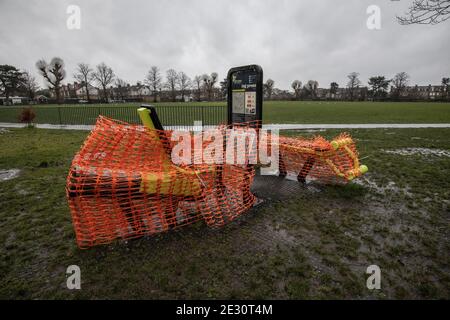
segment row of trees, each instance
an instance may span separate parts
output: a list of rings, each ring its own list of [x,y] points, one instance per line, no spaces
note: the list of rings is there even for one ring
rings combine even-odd
[[[18,92],[23,93],[32,98],[34,98],[34,94],[38,89],[39,87],[36,81],[35,77],[32,76],[30,72],[26,71],[22,71],[15,67],[10,65],[0,65],[0,93],[8,100],[10,96],[11,96]]]
[[[182,71],[178,72],[173,69],[167,69],[164,80],[161,70],[156,66],[152,66],[145,76],[142,83],[140,80],[136,85],[139,89],[147,85],[155,102],[163,89],[169,91],[172,102],[176,100],[177,94],[181,94],[181,99],[184,100],[185,95],[192,92],[195,96],[196,100],[200,101],[202,97],[210,101],[212,100],[218,79],[218,74],[214,72],[210,74],[197,75],[192,79]],[[127,82],[117,76],[111,67],[102,62],[93,68],[88,63],[79,63],[73,75],[74,79],[83,87],[86,94],[87,100],[91,100],[90,90],[94,87],[101,93],[101,97],[105,102],[114,93],[122,98],[126,96],[129,86]],[[10,65],[0,65],[0,94],[5,96],[7,102],[13,94],[24,94],[33,100],[39,87],[35,77],[28,71],[22,71],[15,67]],[[55,57],[49,62],[43,59],[36,62],[36,67],[48,87],[55,95],[57,102],[61,102],[64,98],[62,90],[63,82],[67,76],[64,61],[60,57]]]
[[[361,99],[361,91],[374,100],[381,100],[387,98],[389,94],[391,99],[398,100],[403,96],[408,88],[410,77],[406,72],[398,72],[391,80],[382,75],[370,77],[366,87],[359,78],[359,73],[353,72],[347,75],[348,80],[344,89],[345,94],[343,98],[349,100]],[[294,80],[291,84],[291,88],[293,92],[292,98],[296,100],[305,99],[314,99],[318,98],[319,85],[317,81],[311,80],[304,84],[299,80]],[[275,83],[272,79],[268,79],[264,85],[264,92],[265,98],[270,99],[275,91],[281,91],[274,87]],[[449,98],[450,88],[449,90],[450,78],[444,77],[441,81],[441,98]],[[329,88],[320,90],[326,90],[327,96],[331,98],[337,95],[340,88],[338,82],[331,82]],[[362,97],[364,99],[368,97]]]
[[[405,72],[399,72],[391,79],[381,75],[370,77],[366,88],[359,78],[359,73],[353,72],[347,76],[348,80],[343,91],[337,82],[332,82],[328,89],[319,89],[319,83],[313,79],[304,84],[299,80],[295,80],[290,84],[293,91],[281,98],[298,99],[312,99],[323,98],[323,91],[319,98],[319,90],[325,90],[328,98],[338,97],[342,99],[352,100],[370,97],[374,100],[381,100],[389,97],[393,99],[400,99],[408,88],[410,76]],[[183,101],[185,96],[192,93],[197,101],[204,99],[213,100],[214,92],[217,91],[218,74],[214,72],[210,74],[197,75],[192,79],[184,72],[178,72],[173,69],[166,70],[165,80],[161,71],[157,66],[152,66],[145,76],[143,82],[137,82],[137,87],[147,86],[155,102],[163,89],[168,93],[171,100],[175,101],[178,95]],[[78,63],[73,77],[84,89],[88,100],[90,100],[90,89],[95,86],[101,93],[101,98],[106,101],[113,94],[124,99],[128,93],[129,84],[120,78],[116,76],[112,68],[103,62],[92,68],[86,63]],[[11,65],[0,65],[0,94],[4,95],[7,101],[12,94],[20,92],[33,99],[39,87],[35,78],[27,71],[22,71]],[[44,59],[37,61],[36,66],[48,86],[54,93],[58,102],[62,101],[62,95],[61,90],[63,81],[66,77],[64,62],[61,58],[55,57],[48,63]],[[275,88],[275,81],[269,78],[264,84],[265,99],[271,99],[274,92],[277,99],[281,99],[279,94],[282,90]],[[442,98],[450,98],[449,93],[450,78],[444,77],[441,82]],[[225,97],[227,84],[225,79],[220,84],[221,97]]]
[[[173,69],[166,70],[166,82],[163,83],[162,75],[160,69],[156,66],[152,66],[148,72],[143,82],[148,85],[153,95],[154,101],[156,101],[158,93],[164,88],[170,91],[172,100],[175,101],[177,92],[179,92],[183,101],[188,91],[192,90],[195,94],[197,102],[201,100],[202,91],[206,92],[208,101],[211,101],[214,88],[218,80],[218,74],[214,72],[209,75],[207,74],[199,75],[195,76],[193,80],[186,74],[183,72],[178,72]]]
[[[163,77],[160,69],[156,66],[152,66],[143,80],[144,84],[148,86],[155,102],[162,89],[170,91],[172,101],[176,101],[176,96],[179,91],[183,100],[189,90],[195,91],[197,99],[200,100],[202,92],[206,92],[207,99],[211,101],[214,87],[218,79],[217,73],[214,73],[195,76],[193,80],[184,72],[178,72],[173,69],[166,70],[166,81],[163,81]],[[109,90],[114,86],[120,96],[124,96],[128,85],[125,81],[115,75],[113,69],[109,66],[102,62],[93,69],[86,63],[79,63],[74,74],[74,78],[85,88],[87,99],[90,101],[89,88],[96,85],[102,93],[102,97],[106,102],[110,93]],[[40,73],[46,81],[50,89],[54,90],[57,100],[60,101],[60,90],[62,81],[66,76],[63,59],[58,58],[53,58],[49,64],[44,60],[39,60],[36,65]],[[143,85],[139,81],[138,86]]]
[[[408,89],[410,77],[408,73],[404,72],[398,72],[392,79],[388,79],[386,76],[379,75],[370,77],[368,83],[368,93],[373,100],[378,100],[385,99],[390,94],[391,99],[397,100],[406,95]],[[354,94],[363,83],[359,80],[359,73],[353,72],[347,76],[349,80],[347,84],[350,94],[350,99],[354,100]],[[448,98],[449,94],[450,77],[443,77],[441,80],[440,92],[441,90],[441,98]]]

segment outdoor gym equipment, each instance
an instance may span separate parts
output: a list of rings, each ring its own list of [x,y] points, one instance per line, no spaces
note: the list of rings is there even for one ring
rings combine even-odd
[[[256,198],[250,190],[255,176],[255,167],[249,161],[252,155],[247,155],[243,163],[225,163],[183,162],[175,164],[171,157],[176,141],[172,140],[173,131],[164,129],[154,108],[146,106],[137,110],[144,126],[131,124],[101,116],[80,150],[74,157],[67,179],[66,190],[78,246],[82,248],[108,243],[118,238],[127,239],[160,233],[201,220],[211,227],[219,227],[241,215],[255,204]],[[355,145],[350,136],[343,134],[329,142],[320,136],[312,139],[280,137],[278,141],[267,135],[266,145],[277,144],[279,151],[279,175],[296,175],[300,182],[305,182],[309,179],[322,183],[345,183],[367,171],[367,167],[360,166]],[[235,138],[230,136],[233,128],[238,127],[241,132],[260,130],[262,114],[262,70],[257,65],[230,69],[228,83],[229,123],[216,127],[225,142]],[[208,142],[197,142],[202,152],[209,146]],[[195,147],[187,158],[195,158]]]

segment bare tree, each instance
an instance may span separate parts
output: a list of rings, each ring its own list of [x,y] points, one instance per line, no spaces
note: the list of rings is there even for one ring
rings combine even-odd
[[[108,99],[108,93],[107,86],[114,82],[115,75],[112,69],[104,63],[102,61],[102,63],[96,66],[96,70],[93,74],[93,77],[102,88],[103,96],[104,100],[107,101]]]
[[[23,72],[23,87],[26,93],[31,100],[35,99],[36,92],[39,88],[39,86],[37,82],[35,77],[31,75],[31,73],[27,71]]]
[[[162,79],[160,71],[158,67],[156,66],[152,66],[150,70],[148,72],[146,77],[144,81],[150,88],[152,92],[154,102],[156,102],[158,93],[161,88]]]
[[[172,101],[176,101],[176,92],[178,81],[178,73],[173,69],[168,69],[166,73],[166,80],[167,78],[166,87],[170,90],[171,94],[171,99]]]
[[[219,83],[220,89],[220,97],[218,98],[222,99],[226,97],[227,97],[228,89],[228,80],[229,79],[225,78]]]
[[[450,19],[450,0],[414,0],[410,7],[408,12],[402,17],[397,16],[398,22],[403,25],[418,24],[430,24],[434,25]]]
[[[202,82],[202,76],[201,76],[198,75],[194,77],[195,90],[196,94],[196,99],[197,101],[201,101]]]
[[[310,95],[312,99],[316,98],[317,97],[317,93],[318,87],[319,85],[317,81],[313,80],[309,80],[305,85],[304,88]]]
[[[302,82],[298,80],[294,80],[291,85],[291,86],[294,91],[296,100],[298,100],[300,97],[301,90],[302,86]]]
[[[75,72],[74,77],[85,89],[87,101],[90,102],[89,87],[94,78],[93,75],[93,71],[88,64],[84,63],[80,63],[77,65],[76,74]]]
[[[66,75],[64,68],[64,61],[58,57],[54,57],[49,64],[43,59],[37,61],[36,66],[39,72],[44,78],[50,89],[54,89],[56,97],[58,103],[61,103],[61,95],[60,91],[62,82]]]
[[[264,92],[267,98],[268,99],[270,100],[272,95],[274,84],[274,80],[273,80],[269,78],[264,84],[263,86],[264,88]]]
[[[179,72],[178,77],[179,87],[182,99],[184,101],[185,94],[187,90],[191,87],[191,79],[183,72]]]
[[[212,101],[214,87],[216,83],[218,78],[218,74],[214,72],[210,75],[204,74],[202,77],[203,83],[205,87],[207,93],[208,99],[208,101]]]
[[[396,74],[392,80],[392,82],[394,89],[394,98],[399,99],[402,94],[405,90],[410,78],[408,74],[405,72],[400,72]]]
[[[116,89],[116,91],[115,89],[117,96],[121,99],[119,100],[124,100],[128,95],[128,84],[123,80],[119,78],[118,77],[115,81]]]
[[[347,86],[350,100],[353,100],[356,92],[360,85],[361,85],[361,81],[359,79],[359,73],[355,72],[352,72],[347,76],[349,80],[348,79]]]

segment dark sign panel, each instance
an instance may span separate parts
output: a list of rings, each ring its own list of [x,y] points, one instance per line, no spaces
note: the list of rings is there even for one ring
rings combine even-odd
[[[250,65],[230,69],[227,76],[228,88],[227,100],[228,104],[228,124],[262,120],[263,84],[263,72],[261,67],[257,65]]]

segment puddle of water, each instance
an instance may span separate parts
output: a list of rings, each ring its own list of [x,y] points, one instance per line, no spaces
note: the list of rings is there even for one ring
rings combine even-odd
[[[408,156],[414,155],[427,156],[449,157],[450,157],[450,151],[445,150],[441,149],[419,148],[401,148],[403,149],[385,150],[381,150],[386,153],[399,155]]]
[[[374,190],[378,193],[384,195],[394,192],[395,193],[402,193],[409,197],[413,197],[414,196],[409,190],[409,188],[401,188],[397,186],[395,182],[392,181],[388,182],[388,184],[380,186],[375,182],[371,180],[366,176],[363,176],[356,180],[355,179],[354,183],[360,185],[368,187]]]
[[[4,181],[13,179],[18,177],[20,173],[20,170],[18,169],[10,169],[8,170],[0,170],[0,181]]]

